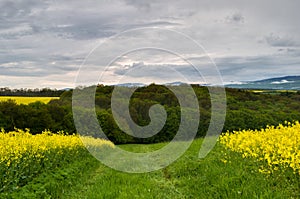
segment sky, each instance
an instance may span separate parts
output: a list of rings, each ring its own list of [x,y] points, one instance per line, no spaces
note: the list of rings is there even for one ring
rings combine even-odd
[[[0,87],[21,88],[64,88],[75,87],[77,81],[82,84],[98,81],[105,84],[114,84],[120,82],[163,82],[182,81],[187,78],[189,82],[206,82],[218,74],[224,83],[254,80],[291,75],[300,75],[300,11],[300,0],[263,0],[244,1],[204,0],[162,1],[158,0],[145,1],[141,0],[85,0],[16,0],[12,1],[0,0]],[[201,78],[191,65],[190,60],[194,61],[201,73]],[[216,70],[213,75],[204,70]],[[191,41],[198,44],[201,48],[194,47]],[[88,82],[89,78],[94,81]]]

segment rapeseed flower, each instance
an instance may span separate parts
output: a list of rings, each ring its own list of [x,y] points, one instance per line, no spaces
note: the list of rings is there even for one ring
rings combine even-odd
[[[280,125],[276,127],[268,125],[266,129],[256,130],[245,130],[239,131],[227,132],[222,135],[219,140],[225,147],[233,151],[240,153],[245,158],[251,157],[261,161],[265,162],[267,166],[259,169],[260,172],[265,173],[270,173],[279,169],[280,168],[289,168],[293,169],[294,173],[300,174],[300,125],[298,121],[292,124],[289,122],[285,122],[285,125],[280,124]]]

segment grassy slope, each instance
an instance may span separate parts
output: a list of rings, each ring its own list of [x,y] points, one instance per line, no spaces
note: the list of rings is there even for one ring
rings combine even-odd
[[[286,176],[279,173],[268,176],[258,173],[258,163],[251,160],[243,159],[237,154],[230,154],[232,164],[225,163],[220,160],[224,157],[220,151],[224,149],[219,145],[204,159],[198,159],[197,155],[201,145],[202,139],[197,139],[192,145],[188,151],[178,160],[166,168],[155,172],[140,174],[129,174],[113,170],[99,163],[95,170],[84,175],[77,184],[71,187],[62,196],[62,198],[283,198],[300,197],[299,192],[299,184],[293,175],[291,179]],[[121,147],[131,151],[149,151],[161,147],[162,143],[153,145],[124,145]]]
[[[24,97],[8,96],[0,96],[0,101],[6,101],[10,99],[16,101],[17,104],[23,104],[28,105],[26,104],[32,103],[38,101],[45,103],[48,103],[50,100],[55,99],[59,99],[59,97]]]

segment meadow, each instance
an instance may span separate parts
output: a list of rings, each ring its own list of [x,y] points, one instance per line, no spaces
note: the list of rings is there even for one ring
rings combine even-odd
[[[26,99],[34,99],[33,103],[28,104],[14,101],[0,101],[0,127],[4,129],[0,133],[0,199],[21,198],[141,198],[263,198],[300,198],[300,123],[300,109],[299,104],[300,92],[284,92],[275,94],[263,93],[233,89],[226,89],[227,99],[227,112],[223,133],[215,147],[204,159],[199,159],[198,154],[210,121],[211,108],[208,90],[204,87],[194,86],[199,102],[201,116],[200,123],[196,138],[189,149],[177,160],[165,168],[154,172],[139,174],[130,174],[114,170],[106,166],[93,157],[84,146],[76,133],[72,113],[72,91],[64,91],[59,98],[54,98],[48,103],[40,103],[35,100],[42,98],[24,97]],[[90,147],[102,150],[118,147],[134,152],[144,152],[153,151],[161,148],[171,140],[177,132],[180,121],[180,108],[175,96],[162,86],[156,85],[140,88],[134,93],[130,107],[130,111],[133,121],[142,126],[149,125],[149,108],[155,104],[162,104],[168,113],[168,117],[163,129],[157,134],[151,138],[141,139],[126,134],[118,128],[111,112],[110,101],[113,87],[99,85],[97,89],[95,100],[96,107],[95,111],[99,124],[111,142],[84,136]],[[89,120],[88,116],[84,117],[84,121]]]
[[[0,102],[3,101],[12,100],[16,102],[18,104],[22,104],[27,105],[31,103],[33,103],[39,101],[46,104],[50,102],[53,99],[59,99],[59,97],[32,97],[16,96],[0,96]]]
[[[139,174],[131,174],[117,171],[105,166],[86,152],[78,142],[76,136],[65,136],[64,139],[73,139],[72,145],[65,142],[66,146],[79,146],[81,153],[74,153],[73,149],[64,150],[66,147],[57,147],[58,152],[52,154],[54,162],[50,167],[21,186],[12,188],[1,195],[7,198],[132,198],[296,198],[300,198],[299,156],[300,150],[298,141],[300,137],[300,126],[298,122],[291,124],[285,124],[256,131],[239,131],[223,134],[216,146],[205,159],[199,159],[198,155],[203,139],[196,139],[183,156],[166,168],[154,172]],[[143,152],[152,151],[162,147],[168,143],[158,143],[156,144],[126,144],[117,146],[133,152]],[[7,163],[3,166],[8,170],[14,170]],[[41,165],[36,160],[26,163]],[[31,157],[38,158],[40,149],[36,148],[37,155]],[[68,163],[55,166],[60,161]],[[107,143],[107,147],[114,147],[111,143]],[[54,139],[57,144],[62,139]],[[46,147],[53,148],[53,143]],[[15,176],[15,179],[20,179],[21,176]],[[65,158],[58,154],[66,154]],[[36,141],[31,143],[36,146]],[[297,162],[292,157],[298,158]],[[14,135],[9,139],[15,139]],[[280,156],[284,153],[288,156]],[[45,134],[39,136],[50,136]]]

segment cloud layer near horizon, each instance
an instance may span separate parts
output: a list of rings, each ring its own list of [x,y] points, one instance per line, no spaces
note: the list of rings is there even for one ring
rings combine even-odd
[[[187,35],[202,45],[208,54],[216,63],[225,82],[233,81],[254,80],[271,77],[289,75],[300,75],[300,24],[299,1],[253,1],[249,2],[241,1],[155,1],[132,0],[118,1],[81,1],[77,0],[71,1],[64,0],[60,1],[50,0],[46,1],[26,0],[7,1],[3,0],[0,4],[0,87],[8,86],[13,88],[28,87],[44,87],[61,88],[74,86],[76,75],[81,64],[93,48],[110,37],[123,31],[134,28],[153,27],[172,29]],[[155,54],[151,51],[147,51],[141,56],[135,56],[131,54],[111,67],[106,79],[106,83],[111,83],[119,76],[126,74],[126,70],[131,68],[137,64],[149,68],[155,66],[152,72],[148,71],[145,77],[148,81],[158,81],[166,78],[166,73],[152,73],[160,66],[163,72],[165,67],[176,68],[183,73],[193,75],[194,71],[187,67],[185,63],[173,56]],[[143,81],[143,72],[128,76],[127,81]],[[202,52],[192,52],[187,56],[199,59],[203,56]],[[176,41],[165,44],[166,48],[173,45]],[[182,48],[189,48],[182,43]],[[93,63],[101,68],[101,64]]]

